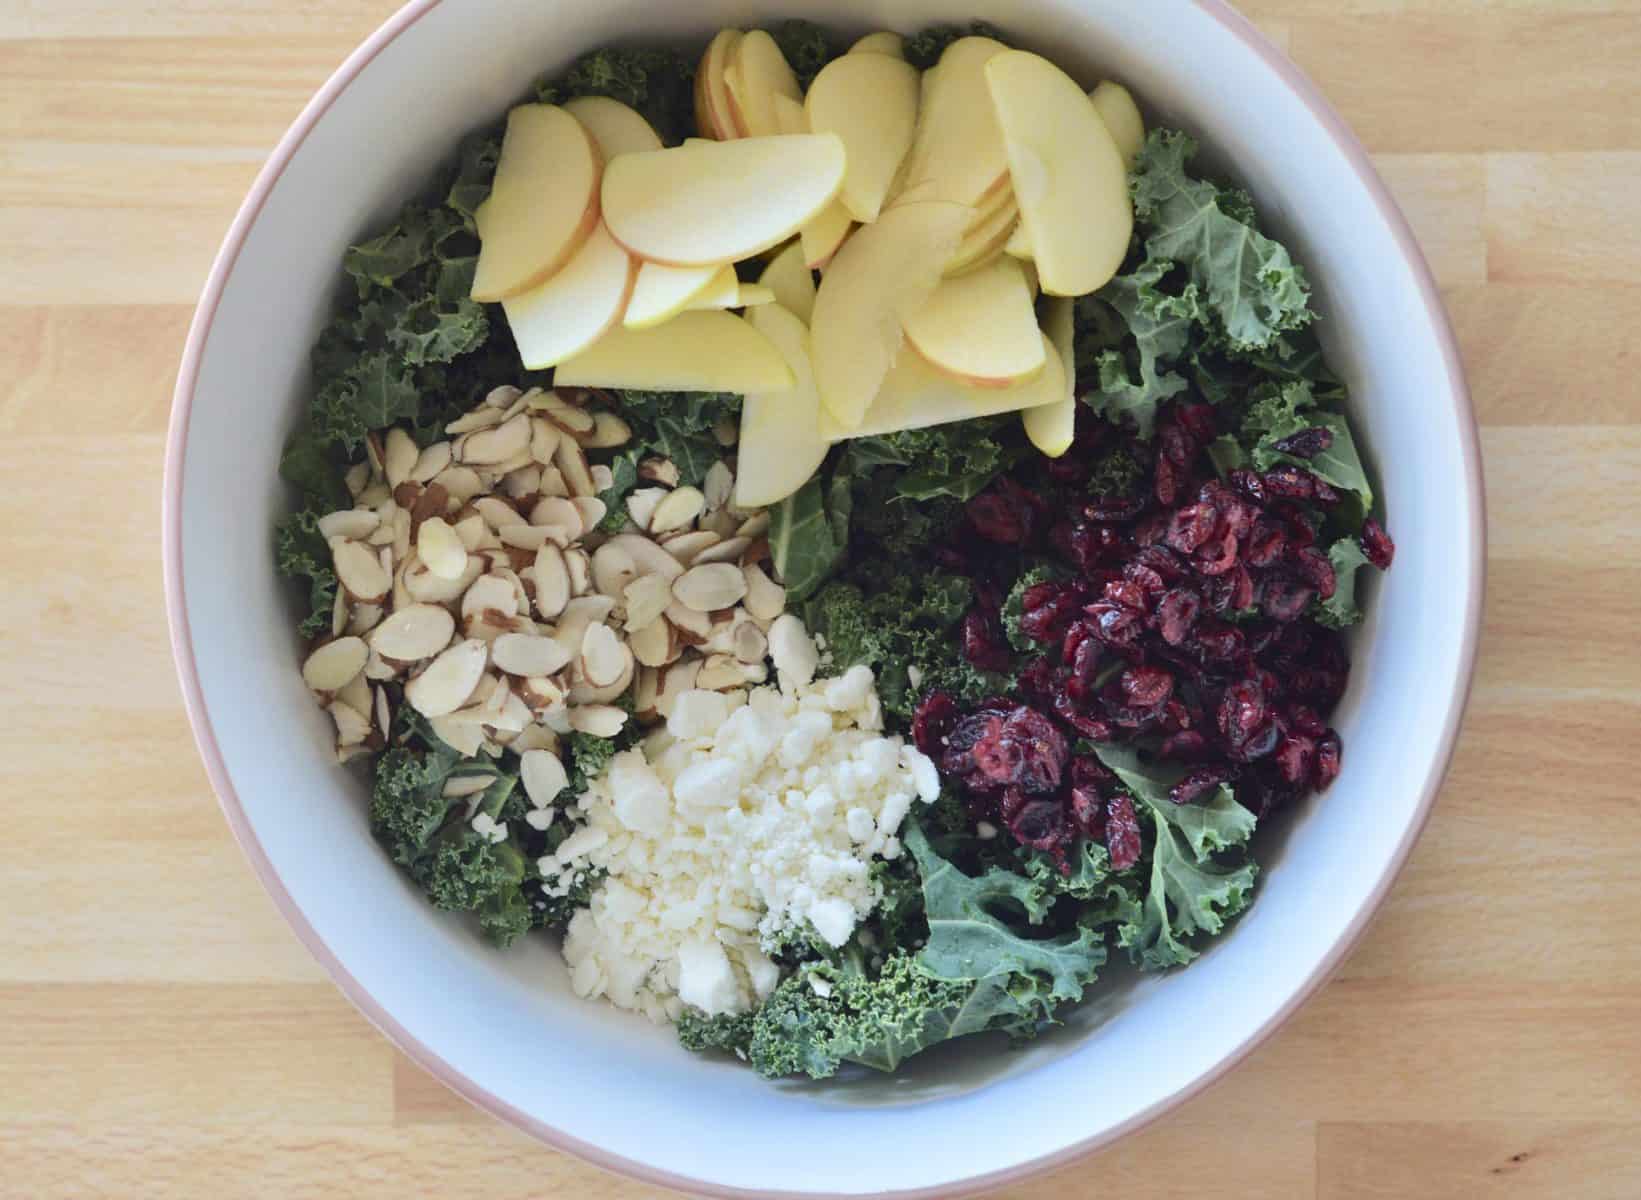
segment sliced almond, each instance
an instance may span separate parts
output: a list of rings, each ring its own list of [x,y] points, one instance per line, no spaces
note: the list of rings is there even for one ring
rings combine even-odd
[[[572,660],[579,657],[584,634],[589,624],[605,621],[613,610],[614,601],[606,596],[590,595],[569,600],[564,607],[556,627],[550,635],[562,645]]]
[[[492,642],[491,655],[495,667],[509,674],[523,677],[548,676],[556,673],[569,663],[571,657],[558,642],[551,638],[520,633],[505,633]]]
[[[767,510],[754,513],[745,519],[736,529],[736,536],[755,538],[766,535],[770,527],[771,518]]]
[[[664,488],[639,488],[629,493],[625,501],[627,511],[634,524],[643,530],[649,530],[656,511],[659,505],[670,493]]]
[[[369,483],[370,475],[370,468],[368,463],[359,463],[348,469],[344,476],[344,481],[350,495],[357,499]]]
[[[545,417],[567,434],[580,440],[592,435],[596,427],[594,416],[586,410],[565,400],[562,395],[549,392],[538,402],[533,401],[531,407],[543,413]]]
[[[391,545],[392,558],[383,563],[385,569],[392,571],[392,560],[402,561],[410,552],[412,528],[410,510],[401,507],[393,514],[393,539]]]
[[[483,402],[485,406],[506,411],[527,395],[516,386],[508,385],[500,385],[490,391],[486,396]]]
[[[549,496],[567,497],[569,493],[562,473],[558,467],[552,466],[544,469],[539,489],[540,495]]]
[[[456,775],[448,779],[441,792],[442,796],[447,799],[460,799],[480,794],[487,790],[495,780],[494,776],[486,774]]]
[[[554,733],[538,722],[534,722],[529,725],[512,741],[511,748],[520,755],[531,750],[543,750],[557,757],[560,752],[559,739]]]
[[[406,479],[393,486],[392,491],[392,498],[397,506],[407,510],[414,506],[418,501],[423,489],[421,484],[413,482]]]
[[[499,408],[482,406],[445,425],[445,433],[455,436],[492,428],[501,424],[503,420],[503,410]]]
[[[646,724],[653,723],[658,715],[655,708],[659,691],[661,671],[647,666],[637,672],[633,696],[635,712],[638,720]]]
[[[672,632],[670,624],[663,618],[657,617],[637,630],[629,632],[628,644],[637,662],[646,667],[659,667],[667,662],[671,652]]]
[[[717,534],[707,531],[686,528],[660,538],[660,543],[666,551],[686,567],[693,565],[700,553],[715,546],[720,540]]]
[[[404,662],[414,662],[437,654],[447,646],[454,632],[455,622],[450,612],[441,606],[432,604],[414,604],[391,614],[371,632],[368,644],[384,657]]]
[[[416,554],[412,551],[395,569],[390,597],[389,607],[394,610],[405,607],[414,602],[406,583],[406,576],[412,566],[423,569]]]
[[[701,646],[706,642],[712,632],[712,620],[706,612],[696,611],[675,600],[665,610],[665,617],[675,629],[682,642],[689,646]]]
[[[658,687],[654,708],[657,715],[664,718],[670,717],[678,697],[688,691],[695,689],[702,666],[701,659],[686,659],[660,671]]]
[[[621,645],[621,670],[615,679],[606,685],[596,686],[583,677],[576,678],[566,695],[570,706],[608,703],[613,702],[624,693],[632,683],[637,667],[636,661],[629,647]]]
[[[708,511],[716,511],[726,506],[733,491],[734,483],[734,476],[727,464],[720,459],[710,467],[704,476],[702,488],[705,499],[705,504]]]
[[[629,556],[640,574],[661,574],[670,582],[683,573],[684,567],[663,548],[648,538],[634,533],[618,534],[605,544],[617,546]]]
[[[517,688],[520,696],[535,712],[539,713],[563,707],[567,694],[557,678],[543,675],[525,677],[517,681]]]
[[[450,465],[452,458],[452,449],[450,441],[440,441],[432,444],[422,449],[409,473],[409,478],[416,482],[426,485]]]
[[[607,464],[598,463],[590,465],[589,474],[598,493],[602,493],[614,486],[614,477],[613,472]]]
[[[632,632],[649,625],[662,616],[673,601],[671,581],[659,574],[647,574],[631,580],[622,591],[626,613],[626,630]]]
[[[580,509],[572,500],[562,497],[544,496],[535,503],[530,512],[530,524],[557,527],[566,531],[569,541],[573,542],[581,537],[585,528]]]
[[[579,440],[586,449],[613,449],[624,445],[632,439],[632,429],[624,419],[614,413],[606,411],[598,411],[591,414],[594,422],[594,428]]]
[[[341,636],[346,629],[349,619],[349,606],[345,589],[338,588],[333,598],[331,621],[331,634],[333,638]]]
[[[542,750],[528,750],[521,755],[520,766],[520,777],[532,805],[537,808],[544,808],[551,805],[568,784],[568,776],[562,763],[557,756]]]
[[[415,555],[408,561],[403,576],[405,590],[412,601],[443,604],[458,600],[471,584],[483,573],[485,565],[482,559],[470,555],[462,575],[457,580],[444,580],[433,574]]]
[[[510,561],[507,567],[492,567],[492,573],[506,580],[512,587],[515,605],[515,616],[527,622],[532,598]],[[521,554],[518,565],[520,569],[533,572],[534,554]],[[509,556],[520,554],[517,550],[508,549]]]
[[[490,529],[498,532],[503,527],[520,523],[523,519],[517,508],[500,498],[492,495],[476,497],[472,502],[473,509],[481,515]]]
[[[395,427],[388,431],[384,440],[383,473],[390,487],[396,488],[407,481],[419,457],[420,452],[414,441],[403,429]]]
[[[591,478],[584,450],[571,438],[563,438],[555,452],[554,464],[559,468],[570,496],[588,496],[596,494]]]
[[[373,682],[383,682],[395,679],[400,674],[401,668],[396,664],[384,658],[372,648],[369,653],[364,670],[365,678]]]
[[[455,456],[463,463],[472,466],[496,465],[506,463],[530,449],[532,431],[529,417],[520,414],[491,429],[485,429],[463,435],[454,448]]]
[[[534,463],[508,473],[502,481],[502,489],[509,498],[515,501],[522,501],[533,497],[538,493],[542,471],[540,465]]]
[[[697,678],[696,687],[705,690],[718,691],[734,689],[744,684],[742,665],[729,655],[712,655],[705,660]]]
[[[351,706],[337,701],[329,705],[327,710],[333,719],[337,732],[337,741],[339,746],[349,746],[361,744],[371,733],[371,724],[369,719]]]
[[[618,735],[625,724],[628,715],[623,709],[609,705],[593,704],[570,710],[570,724],[575,731],[603,738],[612,738]]]
[[[607,504],[595,495],[575,497],[572,502],[580,516],[582,532],[595,529],[604,519],[608,511]]]
[[[677,601],[686,607],[700,613],[708,613],[733,607],[747,594],[748,586],[742,570],[733,563],[712,563],[692,567],[673,582],[673,594]]]
[[[489,530],[482,517],[475,513],[459,519],[452,526],[465,547],[469,552],[477,551],[484,546]]]
[[[373,479],[379,479],[383,477],[383,459],[384,451],[382,439],[380,432],[373,431],[366,434],[365,443],[367,458],[371,468]]]
[[[749,664],[763,662],[768,652],[768,639],[755,623],[749,620],[740,622],[735,625],[732,637],[732,652],[738,661]]]
[[[705,502],[702,492],[695,487],[681,487],[671,492],[657,504],[648,526],[650,533],[661,534],[685,528],[695,521],[703,510]]]
[[[552,466],[557,448],[564,435],[562,431],[553,423],[541,417],[533,417],[530,422],[531,428],[530,453],[535,462],[544,467]]]
[[[612,542],[607,542],[592,553],[591,574],[594,588],[603,595],[620,598],[625,588],[637,575],[637,569],[630,554]]]
[[[467,568],[468,551],[461,537],[443,518],[433,517],[423,522],[418,532],[416,547],[418,557],[435,576],[446,581],[459,579]]]
[[[551,620],[557,617],[564,609],[571,596],[571,582],[562,549],[548,541],[537,553],[534,568],[535,596],[536,609],[544,619]]]
[[[582,674],[593,687],[604,687],[615,682],[622,672],[624,664],[622,643],[611,628],[602,622],[588,624],[582,640],[580,665]]]
[[[743,567],[750,565],[760,565],[770,560],[771,555],[770,546],[767,538],[759,536],[753,539],[742,555],[740,561]]]
[[[742,566],[742,573],[746,583],[745,606],[752,615],[762,621],[773,621],[784,612],[786,600],[785,589],[776,583],[757,565]]]
[[[373,534],[382,521],[374,510],[357,508],[333,512],[319,519],[317,524],[319,532],[327,541],[332,538],[342,538],[354,540],[364,540]]]
[[[527,444],[511,457],[499,463],[486,465],[480,468],[481,474],[492,482],[515,471],[540,464],[535,464]]]
[[[410,512],[410,535],[413,541],[418,535],[421,525],[433,517],[445,517],[450,507],[450,498],[445,488],[437,483],[430,483],[422,490]]]
[[[711,631],[706,641],[699,649],[705,655],[718,655],[733,653],[735,628],[740,623],[754,621],[743,608],[738,607],[732,610],[725,610],[711,614]]]
[[[477,723],[459,721],[447,715],[430,719],[430,725],[435,736],[441,741],[466,757],[473,757],[484,745],[486,740],[481,726]]]
[[[751,539],[737,536],[716,542],[695,555],[691,561],[691,565],[700,565],[714,563],[732,563],[738,567],[740,557],[751,543]]]
[[[463,504],[482,493],[483,485],[477,473],[470,468],[458,465],[451,465],[434,477],[433,482],[443,486],[453,502]]]
[[[304,662],[302,670],[304,681],[310,689],[323,695],[334,694],[363,672],[370,649],[362,638],[349,636],[328,642],[314,650]]]
[[[334,568],[341,584],[354,601],[375,602],[385,597],[390,589],[392,580],[391,572],[382,566],[379,555],[364,543],[340,538],[331,541]]]
[[[492,615],[503,620],[517,615],[517,595],[511,581],[498,574],[492,573],[477,578],[462,597],[461,614],[464,620]]]
[[[505,547],[513,547],[536,552],[549,541],[556,543],[563,537],[562,531],[553,527],[532,525],[520,523],[501,528],[498,532],[498,537]]]
[[[488,660],[488,647],[486,643],[473,639],[466,639],[448,648],[432,661],[424,671],[405,685],[405,699],[419,712],[428,717],[442,716],[455,712],[472,692],[482,676]]]
[[[569,576],[572,596],[583,596],[591,590],[590,561],[589,555],[579,548],[572,548],[563,552]]]
[[[384,481],[373,478],[357,496],[356,501],[358,505],[367,507],[374,508],[390,497],[390,492]]]
[[[493,719],[487,723],[498,732],[513,733],[520,732],[532,722],[534,715],[526,703],[514,694],[510,688],[504,686],[498,690],[503,697],[503,704]]]
[[[679,469],[673,461],[665,458],[652,457],[643,459],[639,464],[637,473],[640,479],[659,484],[668,489],[678,486],[680,479]]]
[[[722,538],[727,538],[735,535],[741,520],[728,508],[721,508],[703,514],[698,523],[699,528],[713,532]]]
[[[386,611],[382,605],[362,603],[354,606],[347,622],[346,632],[356,635],[364,635],[376,627],[382,620]],[[395,610],[405,606],[398,603],[396,595]],[[399,589],[400,585],[396,575],[395,590]],[[407,593],[404,598],[408,604],[409,598]]]
[[[379,686],[373,689],[373,711],[379,733],[384,740],[390,736],[391,730],[391,713],[386,689]]]

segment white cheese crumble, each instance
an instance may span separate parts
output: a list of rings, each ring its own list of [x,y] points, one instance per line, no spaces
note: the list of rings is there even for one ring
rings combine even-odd
[[[563,949],[577,994],[645,1012],[656,1021],[675,1020],[685,1004],[712,1014],[746,1011],[772,992],[780,973],[760,947],[780,932],[807,926],[831,945],[841,945],[882,897],[869,875],[870,860],[900,855],[898,831],[914,802],[935,800],[940,786],[934,764],[912,746],[882,734],[882,716],[871,670],[857,666],[839,678],[808,681],[802,652],[784,687],[732,692],[691,691],[680,695],[668,721],[639,747],[619,754],[570,811],[582,826],[538,864],[549,892],[561,895],[589,872],[604,872],[587,906],[570,921]]]

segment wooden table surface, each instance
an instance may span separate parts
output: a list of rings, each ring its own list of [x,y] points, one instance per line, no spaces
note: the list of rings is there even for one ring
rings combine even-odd
[[[0,0],[0,561],[0,772],[11,813],[0,858],[0,1196],[207,1197],[660,1196],[544,1149],[468,1107],[396,1053],[335,991],[277,916],[227,834],[183,720],[165,633],[158,539],[162,436],[188,315],[220,237],[262,158],[314,88],[393,7],[393,0]],[[1340,974],[1289,1026],[1209,1094],[1109,1153],[1007,1194],[1012,1197],[1633,1198],[1641,1195],[1641,813],[1641,657],[1634,628],[1641,613],[1641,354],[1641,0],[1258,0],[1253,14],[1322,85],[1365,140],[1421,235],[1459,332],[1483,428],[1492,537],[1486,636],[1466,729],[1432,823],[1376,926]]]

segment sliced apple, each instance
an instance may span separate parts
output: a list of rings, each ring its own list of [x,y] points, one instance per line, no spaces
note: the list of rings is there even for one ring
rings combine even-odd
[[[876,219],[912,141],[916,129],[919,97],[919,72],[903,60],[880,53],[846,54],[827,64],[815,78],[803,103],[809,129],[815,132],[836,132],[844,142],[848,163],[840,199],[853,218],[865,223]]]
[[[775,301],[807,324],[811,319],[815,302],[816,288],[812,273],[805,260],[801,244],[795,242],[779,252],[762,273],[758,282],[774,294]]]
[[[858,426],[902,349],[904,321],[919,310],[939,284],[942,264],[950,259],[973,213],[967,206],[941,202],[924,202],[893,207],[872,224],[861,226],[836,255],[818,290],[812,320],[812,356],[818,391],[825,406],[844,431]]]
[[[983,37],[969,37],[957,40],[947,48],[936,67],[925,74],[926,85],[915,136],[900,178],[901,191],[932,181],[937,198],[983,208],[982,199],[1007,176],[1008,163],[1002,135],[986,84],[985,67],[989,59],[1008,50],[1002,43]]]
[[[726,264],[719,267],[707,285],[688,302],[687,309],[734,308],[739,289],[739,280],[733,265]]]
[[[731,104],[737,116],[737,127],[748,131],[741,136],[767,136],[782,132],[780,120],[775,108],[776,96],[784,96],[801,104],[803,95],[795,75],[773,37],[764,30],[752,30],[739,40],[732,49],[724,74]]]
[[[633,254],[645,260],[685,266],[736,261],[777,245],[818,215],[837,197],[847,161],[841,140],[834,133],[749,138],[691,145],[617,157],[605,172],[602,193],[603,214],[612,234]]]
[[[818,269],[828,262],[850,232],[852,221],[849,210],[841,203],[841,194],[813,220],[803,226],[799,232],[807,267]],[[806,134],[810,132],[804,105],[785,95],[776,95],[774,99],[774,109],[782,134]]]
[[[736,45],[744,35],[739,29],[722,29],[709,44],[697,69],[695,95],[697,127],[716,140],[728,140],[746,136],[746,130],[736,126],[724,73]]]
[[[960,275],[986,265],[1001,255],[1013,231],[1019,224],[1019,211],[1011,196],[1009,203],[996,209],[979,225],[972,224],[955,254],[946,267],[946,275],[951,276]]]
[[[1043,369],[1045,358],[1041,334],[1036,321],[1033,299],[1022,268],[1016,260],[1001,256],[989,265],[964,276],[943,281],[904,326],[908,343],[936,369],[976,387],[1005,388],[1031,377]]]
[[[640,329],[660,324],[682,311],[713,282],[722,268],[718,265],[675,267],[644,261],[638,269],[634,289],[623,318],[623,324],[629,328]]]
[[[555,371],[555,385],[663,391],[776,392],[792,388],[795,377],[774,344],[740,317],[725,311],[687,311],[660,325],[639,331],[616,326],[584,351],[560,364]]]
[[[601,225],[564,268],[530,291],[501,302],[524,366],[532,371],[551,367],[589,347],[619,321],[632,291],[637,265]]]
[[[823,461],[830,445],[820,434],[820,405],[812,368],[809,331],[797,316],[779,304],[769,304],[752,310],[748,318],[754,328],[769,338],[783,356],[795,379],[794,387],[778,393],[751,392],[745,396],[741,413],[734,504],[739,509],[760,508],[786,498],[804,485]]]
[[[1059,458],[1071,447],[1075,434],[1076,402],[1075,389],[1074,300],[1062,297],[1048,300],[1045,310],[1045,332],[1054,352],[1058,354],[1064,379],[1060,397],[1052,403],[1026,409],[1022,414],[1023,425],[1029,439],[1036,448],[1048,457]]]
[[[775,302],[776,298],[774,291],[764,285],[742,282],[739,287],[736,307],[747,309],[768,305]]]
[[[586,128],[605,162],[621,154],[662,149],[663,141],[644,117],[628,105],[605,96],[581,96],[568,101],[562,106]]]
[[[518,106],[509,113],[491,193],[474,214],[481,246],[471,292],[473,299],[491,303],[531,290],[560,270],[581,247],[598,225],[601,163],[597,148],[584,126],[562,107],[535,104]]]
[[[848,53],[853,54],[874,53],[904,60],[904,40],[901,34],[890,31],[878,31],[864,36],[850,47]]]
[[[1076,297],[1093,291],[1111,279],[1128,251],[1133,221],[1126,168],[1117,146],[1087,94],[1056,65],[1036,54],[1011,50],[988,59],[983,69],[1005,140],[1012,184],[1045,294]]]
[[[1028,262],[1032,257],[1032,251],[1029,239],[1025,232],[1023,224],[1016,222],[1004,247],[1004,252],[1011,256]]]
[[[1136,102],[1125,87],[1110,81],[1102,81],[1090,94],[1090,99],[1112,137],[1127,167],[1131,168],[1144,143],[1146,135],[1144,121]]]
[[[823,406],[820,432],[830,440],[877,435],[1030,409],[1058,402],[1065,389],[1064,370],[1057,352],[1045,345],[1045,366],[1033,379],[1009,388],[974,388],[934,370],[916,354],[905,354],[885,379],[862,423],[852,430],[843,429]]]

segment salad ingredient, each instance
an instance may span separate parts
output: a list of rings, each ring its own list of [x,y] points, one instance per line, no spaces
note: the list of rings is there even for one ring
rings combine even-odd
[[[800,229],[799,236],[807,267],[821,269],[854,227],[851,215],[839,198],[835,198],[819,214]],[[778,94],[773,100],[780,134],[799,135],[811,132],[802,101]]]
[[[811,271],[807,266],[801,244],[790,244],[774,256],[759,277],[759,283],[773,292],[774,301],[796,316],[807,328],[811,321],[816,293],[816,286]]]
[[[640,747],[620,753],[573,807],[581,829],[538,865],[549,894],[575,887],[592,873],[602,873],[586,908],[569,925],[565,949],[576,991],[669,1020],[686,1004],[709,1014],[744,1011],[770,994],[779,975],[762,948],[799,929],[840,947],[879,898],[869,867],[874,858],[899,856],[898,830],[915,803],[933,800],[940,789],[932,763],[900,739],[881,736],[881,716],[869,669],[858,668],[836,679],[724,694],[689,690],[678,696],[666,725]]]
[[[984,65],[985,79],[1006,149],[1010,176],[1043,290],[1049,295],[1078,296],[1097,290],[1115,275],[1128,252],[1134,218],[1122,155],[1086,93],[1065,72],[1044,57],[1012,49],[989,58]]]
[[[586,129],[563,108],[533,103],[510,111],[490,194],[472,215],[482,242],[471,290],[473,300],[492,302],[524,293],[548,279],[573,257],[597,226],[602,161]]]
[[[920,202],[891,207],[877,222],[861,227],[840,250],[818,288],[811,327],[813,364],[821,402],[842,429],[850,432],[859,426],[900,351],[903,321],[923,306],[940,281],[940,267],[959,243],[970,212],[961,205],[938,202]]]
[[[792,389],[774,393],[748,393],[743,402],[734,504],[741,509],[761,508],[778,502],[800,489],[821,465],[830,447],[821,434],[820,404],[810,359],[808,331],[796,316],[777,303],[754,308],[747,319],[779,349],[797,381]]]
[[[861,54],[874,53],[905,61],[904,38],[900,34],[890,31],[879,31],[862,37],[849,48],[848,54]]]
[[[690,298],[686,309],[736,308],[739,295],[739,281],[733,266],[728,264],[718,266],[706,285],[701,291]]]
[[[794,385],[793,374],[776,347],[742,318],[724,310],[684,311],[663,324],[640,330],[616,326],[585,350],[558,365],[555,382],[561,386],[701,392],[769,392],[790,390]]]
[[[729,142],[705,142],[616,158],[605,172],[602,190],[603,216],[616,240],[637,257],[674,265],[721,264],[757,254],[782,242],[833,202],[841,186],[846,163],[842,141],[831,133],[747,138]]]
[[[1042,370],[1045,359],[1044,339],[1038,325],[1031,292],[1019,261],[1004,257],[982,268],[941,282],[926,302],[903,323],[907,342],[931,366],[963,382],[979,387],[1001,388],[1029,380]]]
[[[639,267],[632,292],[622,317],[623,325],[633,329],[645,329],[665,322],[691,306],[692,302],[716,282],[723,267],[717,264],[693,267],[675,267],[653,262],[643,262]]]
[[[605,163],[621,154],[658,150],[664,146],[662,140],[645,118],[628,105],[604,95],[581,96],[565,101],[563,108],[586,128]]]
[[[665,47],[608,47],[583,54],[561,78],[542,80],[536,87],[537,98],[544,103],[559,103],[570,97],[599,96],[613,99],[636,109],[667,143],[676,143],[690,132],[692,71],[690,61],[676,49]]]
[[[1001,255],[1014,230],[1019,227],[1019,207],[1011,186],[1000,191],[998,200],[977,213],[952,259],[947,264],[945,271],[948,276],[959,276],[988,264]]]
[[[1048,404],[1025,409],[1022,413],[1023,426],[1033,446],[1049,458],[1058,458],[1069,450],[1074,439],[1077,406],[1074,331],[1074,302],[1068,298],[1051,298],[1044,304],[1044,330],[1060,360],[1064,373],[1064,385],[1060,398]]]
[[[938,64],[925,77],[923,100],[915,137],[901,173],[901,195],[926,185],[930,198],[976,207],[996,190],[1007,185],[1008,165],[1002,134],[985,79],[985,62],[1008,49],[1003,43],[987,37],[965,37],[950,44],[942,53]]]
[[[1138,107],[1129,91],[1121,85],[1109,80],[1100,83],[1089,93],[1089,97],[1123,159],[1126,167],[1131,168],[1145,142],[1145,127],[1143,118]]]
[[[782,132],[775,105],[777,96],[801,103],[803,96],[798,80],[780,47],[770,33],[763,30],[751,30],[734,44],[726,70],[730,102],[735,114],[737,127],[746,129],[746,136],[763,137]]]
[[[704,52],[696,73],[695,94],[696,125],[699,131],[707,132],[713,139],[724,140],[748,136],[745,127],[737,129],[724,73],[731,52],[744,35],[739,29],[724,29],[713,38]]]
[[[832,61],[820,71],[803,100],[808,126],[814,132],[834,132],[843,140],[848,163],[840,198],[849,215],[862,223],[876,220],[913,139],[917,121],[920,90],[920,73],[897,56],[880,53],[851,53]]]
[[[532,371],[551,367],[585,350],[620,320],[632,292],[638,265],[612,238],[602,223],[563,268],[535,288],[501,302],[524,366]]]

